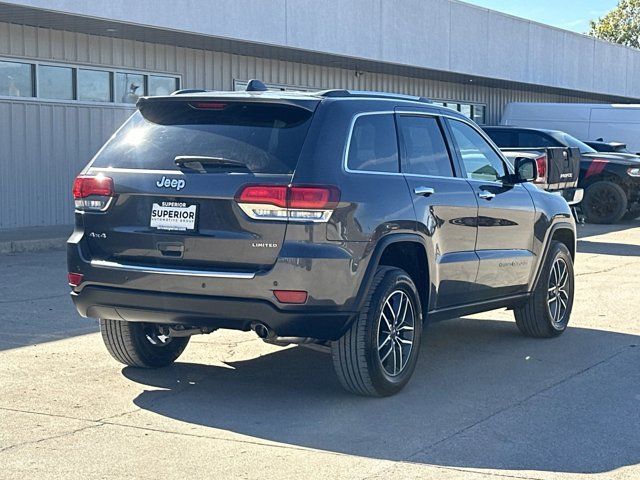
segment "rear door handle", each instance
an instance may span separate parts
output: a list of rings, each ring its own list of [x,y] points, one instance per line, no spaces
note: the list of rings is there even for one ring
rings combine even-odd
[[[486,200],[490,200],[494,198],[496,196],[494,193],[487,191],[483,191],[479,193],[478,192],[478,197]]]
[[[414,188],[414,194],[424,196],[429,196],[435,193],[435,189],[430,187],[423,186],[419,186]]]

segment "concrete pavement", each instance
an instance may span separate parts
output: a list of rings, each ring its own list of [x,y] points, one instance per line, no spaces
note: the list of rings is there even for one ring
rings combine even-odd
[[[340,389],[327,355],[301,348],[281,349],[264,344],[251,333],[220,332],[194,338],[183,356],[170,368],[150,372],[122,367],[108,356],[93,321],[78,318],[67,295],[64,251],[0,256],[0,320],[5,334],[0,338],[0,478],[142,478],[234,478],[463,479],[517,478],[540,479],[573,478],[640,479],[640,320],[637,313],[640,264],[640,221],[619,226],[581,226],[577,272],[577,294],[570,328],[560,339],[530,340],[519,335],[509,311],[495,311],[430,326],[424,337],[420,361],[415,376],[405,390],[393,398],[368,399],[351,396]]]

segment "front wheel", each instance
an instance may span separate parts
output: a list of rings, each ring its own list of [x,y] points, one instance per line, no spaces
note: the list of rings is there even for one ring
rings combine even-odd
[[[574,294],[574,275],[572,258],[569,251],[565,245],[557,241],[552,241],[535,290],[525,305],[514,310],[516,323],[521,332],[526,336],[540,338],[548,338],[558,336],[566,330],[572,309]]]
[[[156,324],[148,323],[130,322],[106,319],[100,319],[100,328],[105,346],[114,359],[128,366],[147,368],[157,368],[170,365],[181,355],[189,341],[189,337],[180,337],[174,338],[163,335]]]
[[[404,387],[411,377],[415,368],[419,353],[422,329],[422,313],[419,295],[413,281],[405,271],[397,268],[382,266],[377,269],[362,310],[350,328],[341,339],[332,343],[332,355],[335,371],[343,387],[353,393],[366,396],[388,396],[396,393]]]

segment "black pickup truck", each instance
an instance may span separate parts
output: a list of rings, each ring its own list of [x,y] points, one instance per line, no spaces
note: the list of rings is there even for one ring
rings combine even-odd
[[[541,189],[562,195],[569,205],[573,206],[581,202],[583,197],[583,190],[577,187],[580,169],[580,152],[576,148],[548,147],[546,148],[501,148],[502,152],[509,161],[514,165],[517,158],[531,158],[537,163],[537,176],[533,183]]]
[[[512,149],[558,147],[568,147],[580,149],[580,165],[579,186],[584,189],[584,198],[580,205],[587,221],[591,223],[609,224],[616,223],[624,218],[631,219],[640,217],[640,156],[623,153],[611,153],[599,152],[572,136],[564,132],[552,130],[502,126],[483,127],[486,132],[501,149]]]

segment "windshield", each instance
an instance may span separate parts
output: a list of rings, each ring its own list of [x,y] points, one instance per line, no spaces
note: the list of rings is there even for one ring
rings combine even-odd
[[[195,103],[170,101],[150,103],[130,118],[125,125],[105,146],[92,163],[92,167],[167,170],[176,170],[175,157],[218,157],[242,164],[252,173],[291,174],[295,169],[313,114],[302,108],[279,104],[201,102]]]
[[[564,132],[556,131],[550,132],[551,136],[564,145],[568,146],[566,147],[578,148],[582,154],[592,153],[596,153],[596,150],[581,141],[570,135]]]

